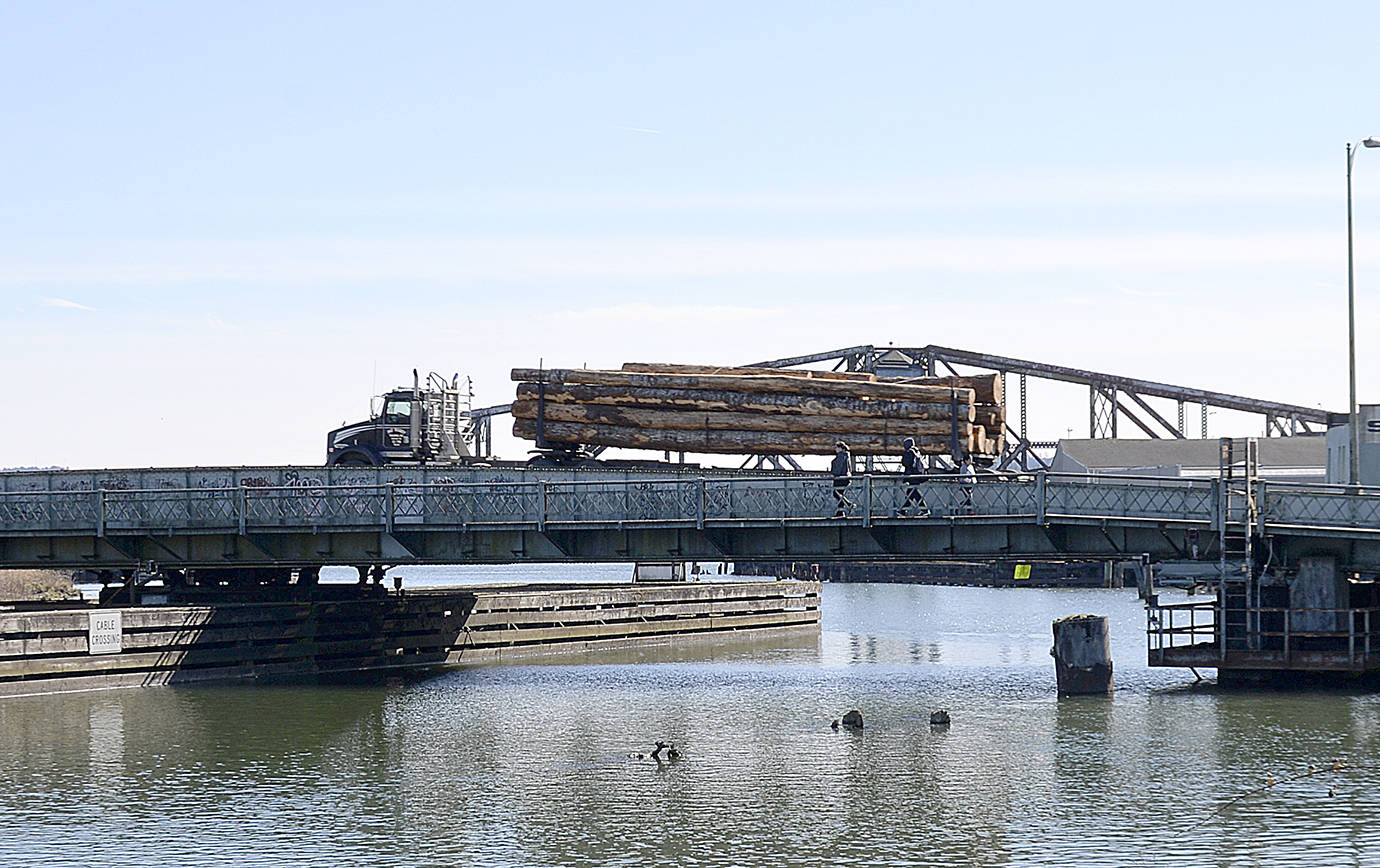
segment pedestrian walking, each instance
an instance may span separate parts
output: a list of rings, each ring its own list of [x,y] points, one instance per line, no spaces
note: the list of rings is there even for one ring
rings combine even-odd
[[[919,487],[924,475],[921,456],[917,449],[913,438],[906,438],[903,442],[903,451],[901,457],[901,470],[906,487],[906,498],[897,512],[897,517],[905,517],[914,506],[916,516],[924,517],[930,515],[930,510]]]
[[[966,455],[959,470],[960,482],[960,488],[963,498],[960,508],[965,514],[973,514],[975,510],[973,499],[974,486],[977,480],[975,467],[971,456]]]
[[[833,496],[837,506],[834,518],[843,517],[849,509],[856,507],[855,503],[847,497],[846,492],[851,480],[852,462],[852,457],[847,444],[843,441],[839,441],[835,444],[836,452],[831,465],[831,472],[833,479]]]

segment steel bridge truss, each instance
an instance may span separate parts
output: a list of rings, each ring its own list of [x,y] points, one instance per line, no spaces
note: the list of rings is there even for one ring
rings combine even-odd
[[[886,377],[961,375],[960,368],[1001,373],[1004,386],[1009,386],[1008,376],[1017,379],[1016,416],[1007,416],[1007,446],[998,468],[1048,468],[1049,464],[1035,450],[1052,448],[1053,443],[1030,441],[1027,425],[1027,377],[1087,386],[1089,393],[1089,438],[1116,438],[1121,432],[1121,422],[1128,422],[1147,437],[1158,439],[1182,439],[1190,436],[1188,405],[1197,405],[1200,417],[1199,436],[1206,439],[1209,409],[1228,409],[1262,416],[1265,437],[1318,433],[1326,427],[1329,413],[1320,409],[996,355],[933,345],[916,348],[879,347],[868,345],[758,362],[754,366],[782,368],[834,361],[834,370],[865,371]],[[1146,398],[1167,399],[1178,405],[1175,419],[1165,418]]]

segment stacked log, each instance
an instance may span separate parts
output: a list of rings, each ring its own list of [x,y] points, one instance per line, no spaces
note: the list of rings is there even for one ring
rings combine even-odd
[[[1000,376],[880,379],[869,373],[631,363],[618,370],[514,368],[511,379],[519,383],[513,408],[515,436],[555,445],[591,445],[704,453],[753,454],[833,454],[835,442],[843,439],[857,455],[898,455],[904,438],[914,438],[922,454],[950,454],[956,438],[959,448],[979,456],[1001,452],[1004,416]]]

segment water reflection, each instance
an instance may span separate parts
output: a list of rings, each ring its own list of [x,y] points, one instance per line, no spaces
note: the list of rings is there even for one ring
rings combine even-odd
[[[124,748],[124,733],[123,706],[112,697],[105,701],[91,706],[88,717],[89,747],[88,774],[91,787],[112,797],[119,797],[123,788]]]

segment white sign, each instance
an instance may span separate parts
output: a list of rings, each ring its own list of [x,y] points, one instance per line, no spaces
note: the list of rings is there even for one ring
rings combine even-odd
[[[1360,407],[1359,414],[1363,442],[1374,443],[1380,442],[1380,409],[1372,405]]]
[[[122,652],[122,611],[91,612],[89,618],[88,648],[91,655],[117,653]]]

